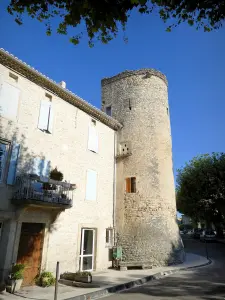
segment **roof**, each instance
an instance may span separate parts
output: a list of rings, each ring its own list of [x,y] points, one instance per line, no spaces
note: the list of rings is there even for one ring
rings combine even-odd
[[[81,110],[85,112],[94,118],[98,120],[114,130],[118,130],[122,128],[122,125],[116,120],[109,116],[86,101],[73,93],[67,89],[64,88],[54,81],[41,73],[35,69],[19,59],[8,52],[1,48],[0,51],[0,63],[5,66],[24,76],[25,77],[36,84],[52,92],[67,102],[77,107]]]
[[[143,68],[145,69],[135,70],[127,70],[120,73],[114,76],[110,77],[103,78],[101,82],[102,82],[102,86],[109,84],[115,81],[120,80],[127,77],[139,75],[151,76],[155,76],[163,80],[168,87],[168,82],[166,76],[161,72],[157,70],[148,68]]]

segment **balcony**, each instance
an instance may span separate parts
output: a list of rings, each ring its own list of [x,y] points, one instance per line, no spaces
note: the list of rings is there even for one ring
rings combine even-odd
[[[73,204],[73,190],[76,189],[76,185],[71,183],[58,181],[46,178],[31,174],[27,175],[19,176],[16,178],[15,191],[12,201],[13,205],[38,206],[44,206],[52,208],[64,209],[71,208]]]

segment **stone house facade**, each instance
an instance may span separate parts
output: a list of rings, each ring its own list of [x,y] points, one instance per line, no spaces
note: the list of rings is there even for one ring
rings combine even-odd
[[[83,270],[101,270],[112,266],[111,248],[115,245],[123,247],[123,267],[162,265],[172,261],[177,261],[177,252],[181,260],[182,249],[178,230],[175,220],[176,209],[172,168],[170,125],[168,114],[167,83],[164,75],[151,69],[134,72],[128,72],[102,81],[102,111],[96,108],[68,90],[63,82],[58,84],[5,51],[1,49],[0,54],[0,275],[2,281],[7,275],[12,263],[21,262],[26,264],[24,283],[28,285],[34,283],[34,278],[42,269],[54,272],[56,263],[60,261],[60,272]],[[51,171],[57,168],[63,175],[63,180],[54,178]],[[148,105],[145,101],[146,92],[151,99],[152,114],[148,115]],[[164,247],[164,253],[151,245],[153,240],[159,239],[158,247]],[[138,97],[143,101],[144,106],[138,104]],[[147,151],[149,137],[152,146]],[[138,142],[138,137],[143,139],[143,143]],[[126,93],[130,88],[132,93]],[[141,136],[141,130],[146,136]],[[148,181],[149,187],[145,189]],[[158,251],[158,255],[153,254]]]

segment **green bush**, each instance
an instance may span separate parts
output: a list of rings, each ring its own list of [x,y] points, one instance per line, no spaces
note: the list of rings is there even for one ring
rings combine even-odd
[[[48,287],[55,284],[55,278],[52,274],[51,272],[45,271],[41,273],[36,279],[36,284],[43,287]]]
[[[15,280],[23,279],[23,277],[25,266],[24,264],[16,264],[12,266],[11,274],[11,278]]]

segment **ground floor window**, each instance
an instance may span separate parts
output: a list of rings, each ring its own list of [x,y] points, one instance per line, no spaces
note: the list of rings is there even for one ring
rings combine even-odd
[[[95,236],[96,232],[95,229],[87,228],[82,228],[81,231],[81,237],[80,254],[80,258],[79,267],[80,271],[93,271],[94,267],[95,243]]]

